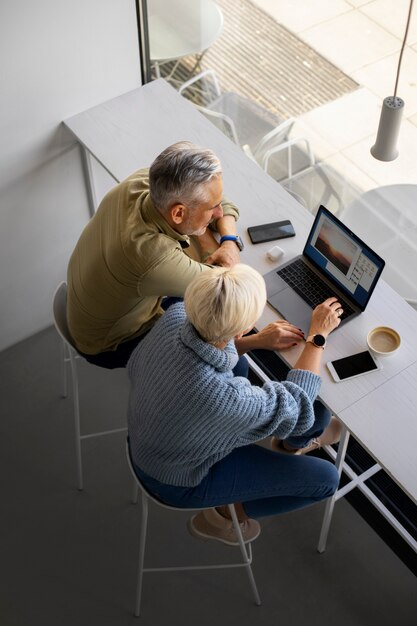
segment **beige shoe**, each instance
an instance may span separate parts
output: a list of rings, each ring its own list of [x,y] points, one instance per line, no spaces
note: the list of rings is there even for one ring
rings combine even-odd
[[[200,512],[191,518],[187,524],[188,529],[191,535],[201,539],[211,539],[216,540],[228,545],[233,546],[239,545],[236,533],[232,521],[225,518],[221,515],[213,508]],[[259,536],[261,529],[260,525],[256,520],[248,519],[240,522],[240,527],[244,542],[249,543],[253,541]]]
[[[342,429],[342,425],[338,419],[332,416],[329,424],[320,436],[311,440],[311,441],[305,448],[291,449],[287,449],[284,445],[284,441],[276,438],[272,443],[271,447],[275,451],[288,454],[298,455],[302,455],[318,449],[325,445],[330,445],[339,442]]]

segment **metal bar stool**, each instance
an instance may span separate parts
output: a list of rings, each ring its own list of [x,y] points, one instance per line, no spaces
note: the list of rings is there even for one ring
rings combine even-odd
[[[127,459],[133,478],[133,488],[132,501],[136,504],[138,497],[139,490],[141,494],[141,521],[137,580],[136,593],[135,616],[139,617],[141,606],[143,577],[145,573],[156,572],[167,572],[210,569],[245,568],[248,576],[255,603],[260,606],[261,602],[251,567],[252,559],[252,551],[251,544],[245,545],[233,503],[228,505],[231,515],[235,531],[238,538],[240,551],[242,556],[242,562],[227,564],[192,566],[154,567],[144,567],[144,561],[146,544],[148,517],[148,509],[149,501],[153,502],[160,507],[173,511],[189,511],[202,510],[197,508],[188,509],[180,508],[168,505],[155,498],[147,489],[136,474],[133,467],[128,440],[126,443],[126,451]]]
[[[67,367],[69,364],[71,374],[73,401],[75,440],[75,446],[77,470],[77,481],[79,490],[83,490],[83,482],[81,442],[84,439],[126,431],[126,427],[99,432],[81,435],[80,424],[79,391],[77,365],[76,360],[84,357],[77,351],[69,331],[66,312],[67,294],[67,286],[66,282],[62,282],[56,289],[53,299],[53,314],[55,327],[62,340],[63,363],[63,397],[68,398],[68,388]]]

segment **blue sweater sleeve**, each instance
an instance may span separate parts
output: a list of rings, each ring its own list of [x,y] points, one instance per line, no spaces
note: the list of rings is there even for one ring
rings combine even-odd
[[[236,445],[247,445],[271,434],[283,439],[291,435],[300,435],[307,431],[314,423],[314,411],[313,404],[319,390],[321,381],[320,377],[306,370],[292,370],[284,382],[267,382],[261,387],[252,386],[245,378],[235,378],[230,380],[230,384],[236,391],[234,417],[235,423],[239,422],[240,431]]]

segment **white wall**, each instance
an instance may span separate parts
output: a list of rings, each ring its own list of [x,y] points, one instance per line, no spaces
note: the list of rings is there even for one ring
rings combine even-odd
[[[65,278],[68,258],[81,231],[89,216],[79,150],[71,136],[60,124],[63,119],[140,85],[140,74],[135,2],[131,0],[1,0],[0,7],[0,237],[0,351],[52,323],[51,300],[56,284]],[[108,181],[100,177],[98,193],[107,191]]]

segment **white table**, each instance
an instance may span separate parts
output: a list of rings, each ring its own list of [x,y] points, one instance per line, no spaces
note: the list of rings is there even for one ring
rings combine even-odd
[[[223,15],[217,4],[212,0],[148,0],[147,4],[148,10],[149,37],[150,45],[150,59],[156,71],[156,75],[160,78],[160,66],[171,61],[178,61],[185,56],[197,55],[196,65],[206,50],[214,43],[221,33],[223,25]],[[177,63],[170,73],[171,77],[175,71]]]
[[[274,266],[265,255],[272,243],[251,245],[246,229],[250,225],[290,218],[294,225],[297,236],[279,242],[285,253],[285,259],[295,256],[302,249],[314,217],[236,146],[163,80],[158,80],[81,113],[65,121],[66,126],[72,131],[87,153],[91,153],[116,180],[121,180],[140,167],[146,167],[169,144],[186,139],[214,150],[223,164],[225,195],[234,201],[240,209],[239,231],[246,244],[242,259],[264,273]],[[321,399],[341,420],[346,427],[339,449],[337,464],[341,472],[349,432],[376,460],[375,472],[380,466],[403,488],[412,500],[417,503],[417,468],[415,445],[417,438],[417,388],[407,383],[417,379],[417,313],[384,280],[380,280],[365,312],[329,336],[326,359],[331,360],[365,349],[367,331],[378,325],[394,326],[402,335],[402,347],[394,357],[385,359],[383,370],[339,384],[333,382],[325,366],[322,371]],[[336,496],[328,501],[319,550],[324,548]],[[276,312],[267,305],[259,322],[260,327],[277,318]],[[302,348],[298,346],[282,355],[292,366]],[[354,478],[354,484],[364,490],[363,477]],[[394,520],[395,527],[408,539]],[[417,551],[417,543],[409,542]],[[385,514],[383,507],[373,502]]]
[[[409,184],[396,184],[375,188],[364,193],[343,209],[339,217],[362,238],[366,238],[368,244],[385,259],[384,279],[401,295],[408,300],[417,301],[417,185]]]

